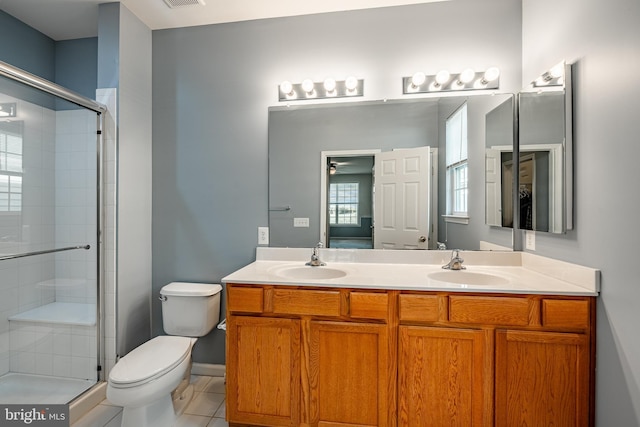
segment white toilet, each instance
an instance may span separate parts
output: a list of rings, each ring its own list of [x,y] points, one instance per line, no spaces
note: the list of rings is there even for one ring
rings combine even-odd
[[[175,423],[177,415],[172,400],[172,393],[180,384],[188,384],[191,364],[191,350],[198,337],[208,334],[219,321],[221,285],[215,284],[173,282],[163,287],[160,292],[162,304],[163,327],[168,336],[158,336],[136,348],[118,361],[109,374],[107,389],[107,399],[114,404],[123,407],[122,427],[170,427]],[[186,393],[182,393],[183,400]]]

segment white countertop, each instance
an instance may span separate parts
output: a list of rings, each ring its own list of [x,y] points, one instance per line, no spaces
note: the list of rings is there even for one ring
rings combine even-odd
[[[412,251],[320,249],[320,257],[327,265],[323,267],[308,267],[304,264],[310,259],[311,249],[275,248],[258,247],[256,255],[256,261],[222,279],[223,283],[289,285],[295,286],[338,287],[372,289],[473,292],[561,295],[572,296],[598,296],[600,274],[599,270],[542,257],[527,253],[517,252],[461,251],[460,256],[465,259],[466,271],[448,271],[441,268],[451,257],[451,251]],[[328,269],[327,273],[338,271],[346,273],[343,277],[323,279],[293,279],[286,276],[286,271],[293,268]],[[487,284],[466,283],[461,277],[467,273],[478,274],[489,279]],[[453,275],[450,282],[449,276],[434,278],[429,276],[434,273]]]

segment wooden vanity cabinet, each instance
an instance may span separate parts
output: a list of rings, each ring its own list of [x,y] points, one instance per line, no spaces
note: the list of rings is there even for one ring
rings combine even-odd
[[[400,333],[398,405],[398,426],[495,426],[500,427],[557,425],[578,427],[593,425],[593,400],[595,301],[592,297],[547,297],[531,295],[509,295],[427,294],[409,293],[400,295]]]
[[[516,425],[541,425],[590,426],[594,425],[595,325],[595,298],[556,299],[544,298],[540,300],[540,327],[527,330],[509,328],[496,330],[496,377],[495,396],[496,426],[505,427]]]
[[[227,413],[230,420],[236,420],[256,425],[273,426],[296,426],[300,425],[300,322],[294,319],[286,319],[244,316],[227,318]]]
[[[230,426],[258,425],[263,426],[356,427],[391,426],[394,418],[388,412],[393,409],[395,400],[395,368],[390,362],[395,359],[395,341],[392,347],[390,337],[395,335],[388,322],[388,292],[369,292],[335,289],[314,289],[289,287],[228,285],[227,322],[227,415]]]
[[[314,426],[372,426],[388,426],[387,418],[389,409],[388,386],[389,379],[388,342],[387,326],[379,324],[323,321],[311,321],[310,329],[309,364],[308,376],[310,397],[309,402],[309,425]]]
[[[552,425],[573,426],[592,426],[594,401],[595,298],[554,296],[393,291],[370,291],[331,288],[315,289],[279,286],[227,284],[227,415],[230,425],[332,427],[379,426],[400,427]]]
[[[589,340],[587,334],[504,330],[497,330],[496,335],[496,386],[495,390],[496,414],[496,426],[506,427],[518,425],[545,426],[551,425],[566,426],[590,426],[590,374]]]
[[[493,378],[491,368],[492,354],[488,346],[491,341],[490,333],[483,330],[415,326],[400,326],[398,365],[398,426],[403,427],[432,426],[491,426],[491,414]]]

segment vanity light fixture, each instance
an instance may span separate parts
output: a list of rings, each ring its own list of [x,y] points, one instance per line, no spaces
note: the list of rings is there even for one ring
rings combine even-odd
[[[16,103],[0,103],[0,117],[3,118],[16,117]]]
[[[434,75],[426,75],[421,72],[416,73],[412,76],[408,77],[403,77],[403,94],[430,93],[435,92],[498,89],[500,73],[499,69],[495,67],[491,67],[484,72],[477,72],[473,69],[469,68],[457,74],[453,74],[446,70],[442,70]]]
[[[306,79],[298,84],[287,81],[283,81],[279,86],[278,101],[284,101],[303,100],[344,97],[363,96],[364,80],[353,77],[349,77],[344,80],[336,80],[332,78],[328,78],[321,82],[315,82],[310,79]]]
[[[537,79],[532,82],[530,87],[539,89],[548,88],[551,90],[563,89],[565,84],[565,78],[568,73],[570,73],[570,66],[563,61],[544,73]]]

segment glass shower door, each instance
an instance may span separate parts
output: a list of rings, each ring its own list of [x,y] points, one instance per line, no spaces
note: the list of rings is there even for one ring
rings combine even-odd
[[[0,76],[0,211],[0,403],[67,403],[97,382],[99,373],[99,247],[98,243],[99,205],[98,166],[99,162],[98,113]]]

